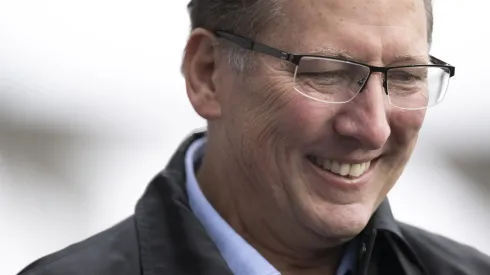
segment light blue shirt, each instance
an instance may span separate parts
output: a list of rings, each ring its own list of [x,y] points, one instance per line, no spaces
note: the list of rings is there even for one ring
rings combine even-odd
[[[229,267],[235,275],[280,275],[279,271],[272,266],[265,258],[235,231],[220,215],[212,206],[208,201],[202,192],[196,179],[194,165],[203,156],[206,136],[193,142],[186,153],[185,161],[186,179],[186,186],[190,205],[193,212],[217,247]],[[336,274],[339,275],[346,275],[349,270],[354,269],[356,258],[356,246],[352,243],[346,250]]]

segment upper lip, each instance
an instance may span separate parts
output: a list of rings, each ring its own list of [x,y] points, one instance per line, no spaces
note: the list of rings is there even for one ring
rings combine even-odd
[[[338,157],[340,158],[332,157],[325,157],[317,155],[311,154],[310,157],[314,157],[318,158],[327,159],[332,161],[336,161],[340,163],[353,164],[360,164],[378,159],[381,156],[379,155],[370,157],[356,158],[345,158]]]

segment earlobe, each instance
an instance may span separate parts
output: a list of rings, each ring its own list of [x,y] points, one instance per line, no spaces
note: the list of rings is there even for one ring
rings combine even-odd
[[[202,117],[207,120],[211,120],[219,118],[221,114],[221,107],[216,89],[215,77],[213,78],[216,68],[215,53],[216,49],[216,39],[213,34],[206,30],[198,28],[192,31],[187,43],[183,64],[183,71],[186,83],[187,94],[192,105],[196,112]]]

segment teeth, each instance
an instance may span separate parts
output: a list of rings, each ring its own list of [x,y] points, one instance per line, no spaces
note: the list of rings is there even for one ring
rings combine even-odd
[[[370,161],[362,163],[354,164],[341,163],[337,161],[327,160],[328,159],[323,159],[316,157],[314,162],[320,167],[323,167],[323,169],[328,170],[336,174],[343,176],[359,177],[363,174],[369,169],[370,165]]]
[[[351,165],[347,164],[340,164],[340,169],[339,174],[343,176],[347,176],[350,173]]]
[[[330,170],[332,167],[332,162],[330,160],[325,160],[323,163],[323,164],[318,165],[322,167],[325,169]],[[321,159],[317,158],[320,160],[320,163],[322,162]]]
[[[335,161],[332,161],[332,165],[330,170],[335,173],[338,173],[339,175],[340,171],[340,163]],[[324,167],[325,169],[325,166]]]
[[[352,165],[352,166],[350,170],[350,174],[355,177],[357,177],[361,175],[363,170],[361,170],[363,164],[356,164]]]

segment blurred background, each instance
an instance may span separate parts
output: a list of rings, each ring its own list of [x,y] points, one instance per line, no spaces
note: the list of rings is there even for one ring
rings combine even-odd
[[[180,74],[180,63],[189,28],[186,6],[187,0],[176,1],[150,0],[94,0],[74,1],[60,0],[26,1],[0,0],[0,274],[14,274],[31,261],[87,237],[112,225],[132,213],[134,205],[153,176],[161,170],[182,139],[193,130],[204,126],[204,121],[195,114],[187,101],[183,79]],[[456,73],[444,104],[429,110],[416,151],[403,176],[390,195],[395,216],[399,219],[469,244],[490,255],[490,239],[487,232],[490,227],[490,187],[487,174],[490,168],[490,99],[488,69],[490,58],[490,18],[487,12],[490,5],[487,1],[434,0],[435,27],[432,54],[456,66]]]

